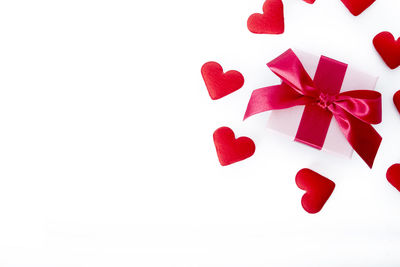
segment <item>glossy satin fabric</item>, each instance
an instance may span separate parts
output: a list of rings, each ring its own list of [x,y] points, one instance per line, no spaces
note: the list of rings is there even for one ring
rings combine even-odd
[[[319,110],[315,112],[308,112],[306,119],[314,121],[324,120],[329,122],[318,126],[325,129],[314,130],[315,128],[300,127],[295,139],[321,149],[330,123],[330,118],[334,117],[349,143],[371,169],[382,139],[371,125],[380,123],[382,118],[381,96],[379,92],[368,90],[358,90],[339,93],[347,65],[325,57],[321,57],[320,64],[324,64],[322,75],[318,74],[319,65],[314,80],[310,77],[293,51],[290,49],[266,65],[281,79],[283,84],[254,90],[250,99],[244,118],[245,119],[255,114],[271,110],[283,109],[300,105],[304,105],[311,110]],[[332,72],[338,75],[327,75]],[[303,113],[302,122],[306,114]]]

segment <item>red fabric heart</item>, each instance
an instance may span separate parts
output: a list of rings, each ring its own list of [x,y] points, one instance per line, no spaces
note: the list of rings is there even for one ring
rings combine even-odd
[[[226,127],[221,127],[216,130],[213,135],[214,142],[216,149],[217,154],[221,165],[224,166],[243,160],[253,155],[255,151],[255,144],[250,138],[246,137],[242,137],[235,139],[235,134],[230,128]]]
[[[335,183],[323,176],[309,169],[305,168],[298,172],[295,179],[297,186],[301,189],[306,191],[302,198],[301,202],[304,209],[306,211],[313,214],[319,212],[329,198],[333,191],[335,187]]]
[[[221,65],[216,62],[206,62],[202,67],[201,72],[210,96],[214,100],[219,99],[239,89],[243,86],[244,82],[244,77],[240,72],[233,70],[224,73]]]
[[[400,164],[393,164],[387,171],[386,176],[389,183],[393,186],[399,191],[400,191]]]
[[[399,113],[400,113],[400,90],[396,92],[393,97],[393,101]]]
[[[302,0],[307,3],[312,4],[316,1],[314,0]]]
[[[389,32],[382,32],[377,35],[373,38],[373,43],[377,51],[388,66],[392,69],[394,69],[400,66],[400,39],[399,37],[396,41],[393,35]]]
[[[263,6],[263,14],[256,13],[251,15],[248,19],[247,24],[249,31],[253,33],[260,34],[280,34],[284,32],[284,18],[283,5],[282,0],[266,0]]]
[[[341,0],[343,3],[354,16],[357,16],[367,9],[367,8],[375,2],[375,0]]]

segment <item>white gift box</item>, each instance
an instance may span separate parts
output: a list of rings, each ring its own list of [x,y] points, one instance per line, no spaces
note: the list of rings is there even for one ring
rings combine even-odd
[[[290,108],[272,111],[266,126],[271,129],[289,136],[293,139],[295,139],[303,113],[305,106],[296,106]],[[331,121],[322,149],[322,150],[343,155],[348,157],[352,157],[353,149],[341,131],[334,117]],[[356,69],[350,65],[348,65],[340,92],[356,90],[375,90],[378,77],[370,75]],[[305,69],[311,78],[314,78],[319,62],[320,58],[321,57],[297,50],[293,50],[296,55],[300,60]]]

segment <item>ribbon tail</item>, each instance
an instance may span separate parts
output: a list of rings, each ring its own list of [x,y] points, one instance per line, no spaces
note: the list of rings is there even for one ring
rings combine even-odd
[[[284,109],[299,105],[304,105],[308,103],[315,102],[315,99],[303,95],[294,90],[289,86],[283,83],[284,84],[273,86],[267,87],[259,89],[253,91],[250,99],[245,113],[244,118],[245,119],[253,115],[263,112],[271,110]]]
[[[356,152],[366,163],[370,168],[372,168],[375,158],[381,144],[382,138],[374,128],[369,124],[360,120],[341,108],[339,113],[333,112],[334,117],[338,123],[341,130],[345,136],[349,143]]]

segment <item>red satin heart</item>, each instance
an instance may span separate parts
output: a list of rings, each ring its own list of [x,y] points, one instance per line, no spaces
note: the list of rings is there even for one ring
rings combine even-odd
[[[282,0],[266,0],[263,6],[263,14],[256,13],[251,15],[248,19],[247,24],[249,31],[253,33],[260,34],[280,34],[284,32],[284,18],[283,5]]]
[[[240,72],[233,70],[224,73],[221,65],[216,62],[206,62],[202,67],[201,72],[210,96],[214,100],[219,99],[239,89],[243,86],[244,82],[244,77]]]
[[[309,169],[305,168],[298,172],[295,179],[297,186],[301,189],[306,191],[302,198],[301,202],[304,209],[309,213],[313,214],[319,212],[329,198],[333,191],[335,187],[335,183],[323,176]]]
[[[394,69],[400,66],[400,39],[399,37],[396,41],[393,35],[389,32],[382,32],[377,35],[373,38],[373,43],[377,51],[388,66],[392,69]]]
[[[312,4],[317,0],[302,0],[305,2],[311,4]]]
[[[400,164],[393,164],[387,171],[386,176],[389,183],[393,186],[399,191],[400,191]]]
[[[221,127],[216,130],[213,135],[214,142],[216,149],[217,154],[221,165],[224,166],[243,160],[253,155],[255,151],[255,144],[250,138],[246,137],[242,137],[235,139],[235,134],[230,128],[226,127]]]
[[[393,97],[393,101],[399,113],[400,113],[400,90],[396,92]]]
[[[343,3],[354,16],[357,16],[367,9],[367,8],[375,2],[375,0],[341,0]]]

